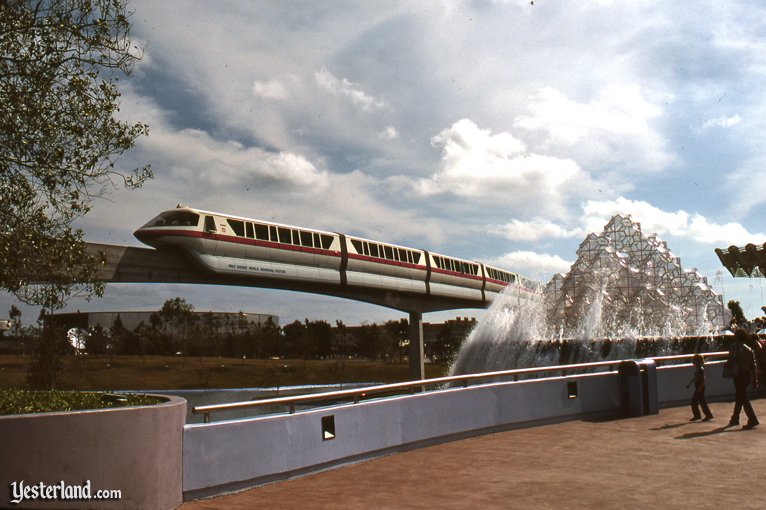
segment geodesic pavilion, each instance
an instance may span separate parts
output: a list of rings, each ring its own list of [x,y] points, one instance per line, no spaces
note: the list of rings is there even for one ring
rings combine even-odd
[[[645,235],[641,230],[640,224],[631,220],[629,216],[616,215],[609,221],[600,235],[589,234],[578,248],[576,261],[566,275],[558,274],[548,283],[544,292],[548,327],[558,327],[560,336],[570,338],[592,338],[606,336],[643,336],[705,334],[719,331],[724,325],[724,308],[721,297],[712,290],[706,279],[694,269],[684,270],[680,261],[655,234]]]

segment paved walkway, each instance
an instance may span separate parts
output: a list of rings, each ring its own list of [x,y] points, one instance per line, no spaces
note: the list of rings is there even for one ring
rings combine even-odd
[[[752,403],[763,424],[752,431],[727,426],[733,403],[715,403],[710,406],[716,418],[709,422],[687,422],[691,414],[687,407],[661,410],[658,415],[619,420],[577,421],[492,434],[401,453],[224,496],[185,503],[181,510],[244,509],[492,509],[629,508],[766,509],[766,399]]]

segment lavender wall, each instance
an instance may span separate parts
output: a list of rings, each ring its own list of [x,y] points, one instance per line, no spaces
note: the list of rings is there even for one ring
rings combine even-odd
[[[182,446],[186,401],[178,397],[168,397],[168,402],[152,406],[24,415],[0,416],[0,506],[9,504],[12,497],[10,483],[15,482],[57,484],[63,480],[66,484],[81,485],[88,479],[91,483],[92,491],[117,489],[121,491],[121,499],[112,501],[62,501],[40,500],[24,502],[13,508],[173,509],[182,504]]]

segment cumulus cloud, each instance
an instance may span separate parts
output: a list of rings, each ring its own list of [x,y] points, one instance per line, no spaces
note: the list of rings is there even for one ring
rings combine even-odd
[[[379,132],[379,137],[383,139],[393,140],[399,137],[398,131],[392,126],[388,126],[383,130]]]
[[[510,240],[519,241],[536,241],[542,239],[556,238],[556,239],[576,237],[581,236],[584,231],[580,229],[576,229],[568,230],[561,226],[544,218],[537,217],[529,221],[524,221],[517,219],[503,225],[494,226],[490,228],[490,233],[499,235]]]
[[[481,129],[470,119],[462,119],[432,138],[432,145],[442,149],[441,169],[428,179],[421,179],[416,186],[419,192],[426,195],[449,194],[472,198],[481,197],[504,200],[508,205],[523,200],[523,206],[530,211],[538,209],[561,212],[567,189],[577,178],[585,178],[575,161],[527,153],[525,143],[506,132],[494,134],[489,130]]]
[[[239,142],[230,140],[220,140],[201,130],[187,129],[176,131],[165,129],[160,125],[154,125],[151,137],[140,142],[143,149],[161,155],[162,161],[167,161],[167,166],[177,177],[190,178],[218,186],[237,186],[244,187],[258,181],[263,185],[305,188],[321,188],[327,185],[327,172],[319,169],[303,155],[287,151],[273,152],[258,147],[246,146]]]
[[[255,81],[253,84],[253,93],[258,97],[265,99],[282,100],[286,99],[288,94],[287,89],[284,83],[278,80],[273,79],[268,81]]]
[[[581,163],[602,164],[619,163],[626,167],[648,171],[655,171],[665,168],[675,160],[675,156],[668,151],[665,140],[661,133],[652,127],[652,122],[662,114],[662,110],[645,98],[637,85],[609,85],[604,87],[595,99],[587,102],[577,102],[555,88],[545,87],[539,90],[530,103],[531,114],[519,116],[515,119],[514,127],[532,132],[541,132],[547,137],[541,142],[542,147],[549,148],[557,147],[576,156]]]
[[[764,234],[748,232],[742,225],[732,222],[721,224],[714,223],[698,213],[691,213],[681,210],[673,212],[664,211],[644,201],[631,200],[621,197],[612,201],[590,201],[583,205],[583,223],[588,232],[601,232],[604,226],[614,214],[631,215],[631,219],[640,223],[644,232],[685,238],[702,244],[742,244],[751,242],[755,239],[765,238]]]
[[[556,273],[564,273],[568,272],[573,262],[567,261],[558,256],[530,251],[515,251],[505,254],[499,258],[491,261],[487,261],[488,264],[510,269],[528,277],[541,279],[544,283]]]
[[[743,119],[738,115],[734,115],[732,116],[723,116],[707,120],[702,124],[701,129],[705,130],[713,128],[729,128],[741,123]]]
[[[362,110],[367,111],[383,108],[385,103],[367,94],[354,83],[345,78],[341,79],[337,77],[327,69],[324,68],[314,74],[316,82],[320,89],[334,96],[340,97],[348,101],[354,106]]]
[[[756,156],[743,161],[735,171],[727,172],[726,183],[726,189],[729,196],[733,198],[730,208],[735,217],[739,217],[746,216],[753,209],[760,206],[766,202],[766,196],[762,193],[752,191],[754,183],[762,183],[766,178],[766,156]]]

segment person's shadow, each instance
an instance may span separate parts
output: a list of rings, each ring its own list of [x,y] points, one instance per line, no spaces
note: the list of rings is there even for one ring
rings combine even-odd
[[[674,438],[676,439],[693,439],[728,432],[741,429],[728,430],[732,427],[727,425],[710,430],[697,432],[690,432]]]
[[[675,439],[691,439],[708,436],[741,429],[728,430],[735,426],[726,424],[727,425],[710,430],[695,432],[691,432],[675,437]],[[700,424],[704,422],[697,421],[693,422],[685,421],[687,422],[673,423],[665,424],[661,426],[649,429],[649,430],[656,431],[668,430],[682,427],[690,425]]]

